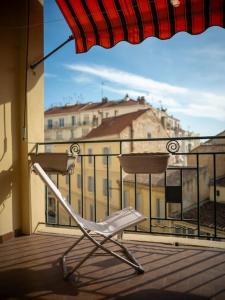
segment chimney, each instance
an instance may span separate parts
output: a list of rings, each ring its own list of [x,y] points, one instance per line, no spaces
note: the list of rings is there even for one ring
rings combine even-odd
[[[143,96],[139,97],[137,98],[139,99],[137,99],[139,103],[140,104],[144,105],[145,103],[145,97]]]
[[[102,103],[107,103],[108,102],[108,98],[107,97],[103,97],[102,99]]]
[[[129,101],[130,99],[129,95],[127,94],[126,94],[123,100],[124,101]]]

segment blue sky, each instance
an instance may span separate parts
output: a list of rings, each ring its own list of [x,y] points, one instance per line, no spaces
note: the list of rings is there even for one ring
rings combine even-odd
[[[156,107],[162,106],[168,109],[168,113],[180,119],[183,128],[205,135],[213,135],[225,130],[225,30],[214,26],[201,35],[193,36],[186,33],[179,33],[169,40],[163,41],[151,37],[138,45],[131,45],[125,42],[120,43],[111,49],[106,49],[96,46],[84,54],[75,54],[74,40],[45,61],[45,107],[47,108],[53,105],[62,105],[67,103],[86,102],[90,101],[95,102],[100,100],[102,96],[117,100],[123,98],[127,92],[131,98],[135,99],[139,96],[144,96],[150,104]],[[45,0],[45,54],[67,39],[71,32],[65,21],[54,0]]]

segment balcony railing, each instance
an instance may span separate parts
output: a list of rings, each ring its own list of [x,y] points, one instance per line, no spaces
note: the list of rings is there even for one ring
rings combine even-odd
[[[129,230],[153,234],[182,236],[195,238],[216,239],[225,239],[225,136],[206,136],[202,137],[157,138],[145,139],[108,140],[69,142],[52,142],[37,144],[37,152],[39,145],[45,145],[52,147],[51,151],[58,152],[76,148],[80,153],[76,162],[74,174],[65,176],[57,174],[51,175],[52,179],[77,212],[87,219],[98,221],[114,212],[127,206],[132,206],[146,215],[147,221]],[[164,174],[127,174],[122,170],[117,156],[122,153],[130,152],[131,148],[135,152],[171,152],[168,168]],[[46,190],[46,224],[53,226],[76,226],[63,211],[50,192]],[[190,152],[182,151],[191,140],[198,140],[202,143]],[[109,149],[105,155],[105,148]]]

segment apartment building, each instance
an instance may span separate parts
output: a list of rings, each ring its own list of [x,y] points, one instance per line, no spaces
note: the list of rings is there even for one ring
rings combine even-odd
[[[136,101],[131,99],[127,95],[124,99],[117,101],[111,101],[104,97],[101,102],[94,103],[90,102],[82,104],[67,105],[59,107],[54,107],[49,109],[45,111],[45,141],[51,141],[74,140],[85,136],[94,128],[98,127],[104,119],[111,117],[115,117],[124,114],[136,111],[143,109],[149,108],[149,104],[146,103],[144,98],[140,98]]]
[[[181,152],[190,152],[192,149],[197,147],[200,143],[199,139],[192,139],[192,137],[198,137],[198,134],[182,129],[181,125],[179,120],[168,114],[167,110],[162,108],[155,108],[148,103],[146,101],[144,97],[138,97],[137,100],[130,99],[127,94],[122,100],[114,101],[103,98],[101,102],[91,103],[91,102],[80,104],[68,105],[57,107],[53,107],[45,111],[45,141],[70,141],[77,140],[86,136],[89,138],[88,135],[94,128],[98,128],[107,118],[111,118],[145,109],[150,109],[152,113],[151,119],[163,128],[168,137],[191,137],[191,139],[179,141],[180,149]],[[144,138],[152,138],[152,134],[150,128],[149,130],[145,128],[143,132],[144,136],[142,134],[142,128],[135,137],[137,138],[143,137]],[[176,156],[176,165],[188,165],[185,156]],[[154,134],[154,137],[161,137],[158,131],[158,134]]]
[[[161,136],[162,137],[168,137],[167,133],[150,108],[113,117],[104,119],[101,125],[89,132],[83,139],[85,142],[84,144],[80,143],[81,155],[78,160],[74,172],[71,176],[70,181],[71,190],[70,191],[72,205],[79,213],[92,220],[94,217],[94,209],[97,203],[98,210],[96,216],[98,220],[102,219],[109,213],[119,210],[121,205],[120,185],[127,173],[120,173],[120,164],[117,156],[120,152],[127,153],[134,151],[145,152],[143,151],[161,152],[165,151],[166,141],[158,142],[125,142],[120,150],[120,144],[115,140],[125,139],[146,138],[150,135],[153,137]],[[64,197],[69,199],[68,178],[62,177],[58,182],[60,189],[63,193]],[[63,145],[55,145],[54,151],[61,152],[65,152],[67,146]],[[67,224],[68,220],[60,210],[60,219],[63,224]],[[51,215],[54,210],[54,205],[53,200],[50,200],[51,204],[49,208]],[[101,143],[91,143],[97,139]],[[110,143],[106,140],[112,140]]]

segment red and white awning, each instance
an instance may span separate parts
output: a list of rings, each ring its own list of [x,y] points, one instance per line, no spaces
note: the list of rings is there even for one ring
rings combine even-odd
[[[225,0],[56,0],[67,22],[71,29],[76,42],[76,52],[80,53],[88,51],[93,45],[99,45],[105,48],[111,48],[119,42],[124,41],[134,44],[138,44],[148,37],[154,36],[160,39],[166,39],[171,38],[175,33],[183,31],[192,34],[199,34],[205,31],[208,27],[215,26],[225,27]]]

